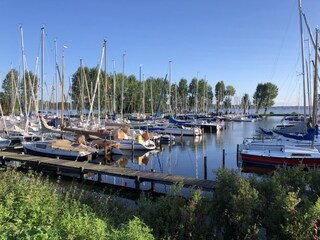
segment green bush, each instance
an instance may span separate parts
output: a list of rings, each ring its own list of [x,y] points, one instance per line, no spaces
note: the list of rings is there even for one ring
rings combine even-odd
[[[86,191],[84,186],[80,189],[74,186],[68,188],[57,183],[53,183],[41,175],[32,173],[24,174],[14,171],[7,171],[0,174],[0,239],[107,239],[118,240],[127,239],[131,240],[140,239],[290,239],[294,240],[315,239],[319,237],[317,230],[320,220],[320,169],[311,169],[307,171],[302,167],[277,169],[272,176],[248,177],[239,176],[239,172],[220,169],[217,174],[216,187],[212,193],[204,195],[200,190],[191,189],[191,198],[181,196],[182,185],[175,186],[173,194],[150,200],[145,194],[133,205],[121,204],[114,198],[98,192]]]
[[[1,239],[106,239],[111,236],[115,239],[125,239],[120,236],[132,236],[126,239],[152,239],[151,230],[146,226],[140,228],[141,231],[130,233],[134,226],[140,223],[138,218],[130,221],[119,228],[110,224],[112,220],[108,218],[108,214],[98,217],[91,207],[85,204],[81,203],[80,199],[76,197],[68,191],[64,194],[59,192],[60,188],[55,184],[43,179],[41,175],[31,173],[24,175],[15,171],[7,171],[0,174],[0,233]]]

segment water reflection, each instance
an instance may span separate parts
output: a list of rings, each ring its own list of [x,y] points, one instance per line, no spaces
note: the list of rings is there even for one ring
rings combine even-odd
[[[206,132],[203,136],[195,137],[176,137],[174,144],[169,143],[160,145],[157,151],[146,152],[136,151],[127,151],[121,156],[113,156],[108,163],[115,166],[132,168],[136,170],[153,171],[161,173],[165,173],[203,179],[205,176],[205,169],[207,169],[207,179],[215,179],[217,170],[222,167],[223,158],[225,158],[225,167],[229,169],[234,169],[238,170],[237,159],[237,144],[241,144],[244,138],[253,136],[259,127],[271,128],[280,121],[281,117],[273,117],[257,122],[229,122],[225,130],[210,134]],[[207,165],[205,168],[205,156],[207,159]],[[223,151],[225,154],[223,157]]]

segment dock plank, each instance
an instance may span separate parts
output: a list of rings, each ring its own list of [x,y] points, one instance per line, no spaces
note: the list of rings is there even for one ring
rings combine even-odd
[[[5,160],[6,162],[15,161],[19,161],[28,165],[37,164],[38,169],[42,167],[45,169],[45,167],[49,167],[58,169],[64,172],[78,172],[108,175],[111,176],[122,177],[132,179],[136,179],[143,183],[145,181],[150,182],[171,185],[175,184],[182,183],[184,187],[195,187],[200,188],[206,190],[214,190],[215,186],[215,182],[211,180],[207,180],[195,178],[162,173],[137,170],[125,167],[125,168],[107,165],[103,165],[87,162],[82,162],[66,160],[55,158],[41,157],[18,153],[10,152],[0,152],[0,158]]]

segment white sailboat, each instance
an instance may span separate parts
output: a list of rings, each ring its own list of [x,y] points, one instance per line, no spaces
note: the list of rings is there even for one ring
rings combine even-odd
[[[162,134],[176,135],[183,136],[197,136],[202,135],[202,131],[200,128],[196,127],[186,127],[182,125],[179,125],[172,124],[168,125],[163,127],[165,128],[155,131]]]
[[[23,142],[22,143],[25,154],[26,153],[39,156],[51,157],[56,158],[58,157],[62,159],[73,160],[80,161],[91,160],[97,157],[97,150],[79,143],[74,143],[68,140],[64,139],[60,139],[58,140],[45,140],[41,141]]]

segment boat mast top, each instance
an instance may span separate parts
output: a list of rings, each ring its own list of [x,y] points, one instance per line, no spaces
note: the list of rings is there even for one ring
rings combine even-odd
[[[301,0],[298,0],[299,9],[299,13],[300,31],[300,36],[301,50],[301,54],[302,62],[301,60],[302,65],[302,69],[303,83],[303,92],[304,110],[304,119],[306,122],[306,98],[305,77],[305,72],[304,55],[304,39],[303,35],[302,20],[302,13]]]

